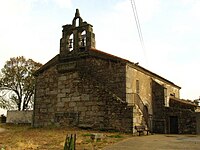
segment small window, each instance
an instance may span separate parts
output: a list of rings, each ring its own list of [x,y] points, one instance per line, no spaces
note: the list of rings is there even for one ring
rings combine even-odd
[[[169,95],[175,97],[175,93],[172,93]]]
[[[136,80],[136,93],[139,94],[140,93],[140,89],[139,80]]]
[[[165,106],[168,106],[167,95],[167,88],[164,88],[164,102]]]

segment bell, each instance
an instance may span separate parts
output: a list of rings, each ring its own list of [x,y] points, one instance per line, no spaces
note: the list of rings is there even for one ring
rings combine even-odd
[[[84,48],[85,44],[85,40],[83,38],[81,41],[81,46],[83,46]]]
[[[84,34],[85,35],[81,35],[81,45],[82,47],[86,46],[86,35]]]
[[[72,48],[72,44],[70,42],[69,46],[70,50]]]
[[[72,43],[73,43],[72,39],[69,39],[69,46],[70,50],[72,47]]]

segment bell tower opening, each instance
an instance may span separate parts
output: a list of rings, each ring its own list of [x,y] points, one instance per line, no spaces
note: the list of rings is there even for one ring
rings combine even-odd
[[[81,32],[80,37],[80,41],[79,45],[80,47],[80,51],[84,51],[86,48],[87,44],[86,31],[85,30]]]
[[[75,22],[75,26],[78,27],[79,25],[79,18],[77,18]]]
[[[74,37],[73,39],[73,33],[69,36],[68,43],[68,47],[69,51],[72,51],[73,49],[73,41]]]

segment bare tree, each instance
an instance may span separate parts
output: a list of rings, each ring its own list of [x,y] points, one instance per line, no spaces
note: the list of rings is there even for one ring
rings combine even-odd
[[[23,56],[19,56],[21,57],[14,57],[7,61],[3,69],[2,67],[0,78],[0,107],[2,108],[11,109],[16,108],[19,110],[26,110],[30,108],[32,103],[33,103],[33,99],[35,84],[35,79],[33,75],[34,72],[42,66],[42,64],[35,62],[31,59],[26,60]]]

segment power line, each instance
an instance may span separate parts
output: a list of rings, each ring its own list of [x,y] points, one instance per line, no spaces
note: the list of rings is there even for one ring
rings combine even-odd
[[[144,42],[142,33],[140,24],[139,20],[136,6],[135,1],[136,0],[130,0],[131,2],[131,4],[134,16],[136,24],[139,37],[141,45],[142,45],[142,49],[145,50]]]

